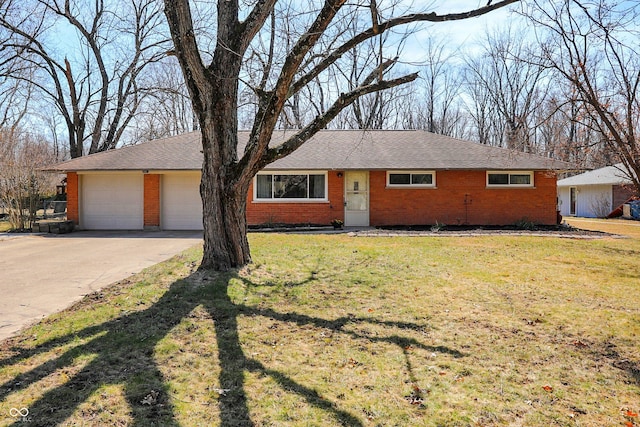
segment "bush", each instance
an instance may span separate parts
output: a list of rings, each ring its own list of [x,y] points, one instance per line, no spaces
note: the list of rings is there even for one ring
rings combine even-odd
[[[514,225],[517,229],[524,230],[529,230],[529,231],[538,229],[537,228],[537,224],[525,217],[517,221]]]

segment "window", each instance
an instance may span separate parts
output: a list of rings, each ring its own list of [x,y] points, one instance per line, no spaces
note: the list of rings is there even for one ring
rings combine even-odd
[[[431,171],[415,171],[409,172],[399,171],[387,172],[387,186],[392,187],[435,187],[435,172]]]
[[[529,187],[533,187],[533,172],[505,172],[502,171],[498,172],[487,172],[487,186],[508,186]]]
[[[261,173],[256,176],[255,185],[255,199],[258,200],[326,200],[326,173],[316,174],[311,173],[307,174],[293,173],[272,173],[274,174]]]

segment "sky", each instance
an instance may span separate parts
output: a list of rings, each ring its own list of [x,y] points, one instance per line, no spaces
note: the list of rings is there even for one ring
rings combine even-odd
[[[404,56],[409,63],[414,60],[419,63],[425,59],[424,53],[427,40],[431,37],[446,41],[452,52],[460,50],[471,51],[479,48],[478,43],[488,29],[507,25],[511,21],[517,23],[520,18],[512,10],[514,6],[497,9],[482,16],[462,20],[436,23],[430,24],[408,44]],[[439,0],[432,9],[439,14],[465,12],[486,5],[486,1],[468,0]]]

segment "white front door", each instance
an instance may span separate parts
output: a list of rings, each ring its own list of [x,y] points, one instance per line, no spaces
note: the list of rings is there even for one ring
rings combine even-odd
[[[345,174],[345,226],[369,226],[369,175],[368,171],[347,171]]]

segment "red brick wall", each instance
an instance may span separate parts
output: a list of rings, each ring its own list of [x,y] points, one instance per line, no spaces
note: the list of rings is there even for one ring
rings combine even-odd
[[[344,220],[343,193],[344,184],[343,179],[344,179],[342,171],[339,178],[337,171],[328,171],[328,202],[306,202],[302,203],[292,202],[273,202],[253,201],[253,187],[250,187],[247,199],[247,221],[249,225],[286,223],[284,224],[329,224],[334,219],[339,219]]]
[[[143,204],[144,212],[144,227],[160,227],[160,175],[154,174],[144,174],[144,200]]]
[[[630,198],[635,195],[632,185],[627,186],[617,185],[612,186],[613,195],[613,199],[612,210],[617,208],[619,206],[624,203]]]
[[[79,224],[79,187],[78,174],[75,172],[68,172],[67,175],[67,220],[73,221],[76,225]]]
[[[502,189],[486,187],[486,171],[436,171],[436,189],[386,189],[386,171],[371,171],[370,176],[370,222],[372,226],[389,225],[410,225],[442,223],[446,224],[499,225],[512,224],[523,219],[540,224],[556,224],[556,175],[544,172],[535,172],[533,188]],[[302,224],[328,224],[334,219],[344,220],[344,177],[342,172],[330,171],[328,175],[328,202],[285,203],[253,202],[253,191],[251,187],[247,199],[247,220],[250,225],[273,223]],[[144,178],[144,227],[160,226],[160,175],[146,174]],[[70,171],[67,175],[67,218],[79,224],[78,174]],[[468,202],[465,206],[465,196]]]
[[[392,225],[419,225],[441,223],[453,225],[460,224],[483,225],[508,225],[524,219],[540,224],[556,224],[556,174],[544,172],[534,172],[534,188],[486,188],[486,171],[436,171],[436,189],[396,189],[386,188],[386,171],[370,171],[370,222],[371,226]],[[332,171],[328,173],[329,203],[275,203],[253,202],[253,188],[248,193],[247,221],[251,225],[273,223],[304,224],[328,224],[335,218],[344,219],[343,196],[344,186],[343,177],[338,177],[338,172]]]
[[[370,176],[370,225],[410,225],[442,223],[452,225],[462,224],[481,225],[508,225],[524,219],[540,224],[556,224],[556,175],[544,172],[535,172],[534,179],[535,188],[486,188],[486,171],[436,171],[436,189],[398,189],[386,188],[386,171],[371,171]]]

